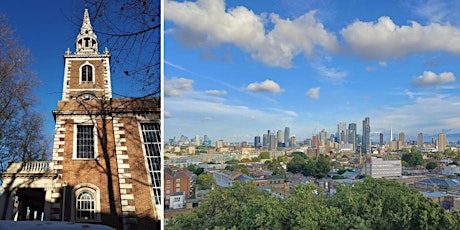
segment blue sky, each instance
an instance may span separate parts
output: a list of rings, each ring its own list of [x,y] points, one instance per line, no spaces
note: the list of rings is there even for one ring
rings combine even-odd
[[[42,83],[33,90],[41,102],[35,107],[44,114],[46,121],[45,128],[46,132],[51,138],[54,133],[54,122],[51,111],[57,109],[57,102],[62,98],[62,87],[64,63],[63,58],[64,52],[69,48],[73,53],[75,50],[75,40],[79,32],[82,23],[84,10],[85,6],[83,1],[71,0],[62,1],[52,0],[44,1],[0,1],[0,14],[6,15],[9,25],[14,31],[15,36],[19,37],[21,45],[29,49],[34,60],[29,69],[34,72]],[[122,74],[116,72],[112,72],[112,87],[114,95],[119,94],[129,95],[130,88],[123,81]],[[96,33],[100,42],[104,36]],[[104,47],[99,45],[100,52],[102,52]],[[89,11],[90,17],[92,17],[91,11]]]
[[[377,133],[384,132],[386,141],[391,127],[394,134],[405,131],[407,139],[415,140],[419,132],[430,134],[460,132],[460,98],[458,78],[460,74],[460,1],[367,1],[363,0],[345,1],[311,1],[299,0],[289,1],[267,0],[263,1],[249,0],[242,1],[228,0],[169,1],[164,0],[164,77],[165,139],[182,135],[191,136],[208,134],[213,140],[222,139],[229,141],[252,141],[254,136],[272,130],[283,130],[287,125],[300,142],[323,129],[336,133],[338,122],[357,123],[360,134],[364,118],[369,116],[374,141]]]

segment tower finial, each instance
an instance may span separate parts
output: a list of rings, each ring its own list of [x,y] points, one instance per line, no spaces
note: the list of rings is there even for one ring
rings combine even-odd
[[[91,25],[88,9],[85,9],[83,19],[83,21],[80,32],[77,37],[76,44],[76,53],[78,54],[83,53],[87,54],[91,53],[94,54],[98,54],[98,46],[97,37],[95,34]]]

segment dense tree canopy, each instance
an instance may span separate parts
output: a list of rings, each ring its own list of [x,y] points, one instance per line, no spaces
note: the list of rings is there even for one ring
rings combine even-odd
[[[205,173],[201,173],[203,174],[198,175],[196,181],[197,189],[199,190],[203,190],[212,189],[213,186],[215,186],[216,182],[213,176],[209,175]]]
[[[260,159],[270,159],[270,152],[261,152],[259,156]]]
[[[418,192],[405,187],[394,181],[379,179],[366,178],[364,182],[349,186],[339,187],[337,194],[331,197],[326,197],[319,187],[309,184],[300,185],[296,187],[287,198],[283,199],[271,195],[266,191],[261,191],[252,183],[236,183],[230,188],[218,188],[209,193],[206,200],[191,213],[180,215],[166,226],[166,229],[377,229],[459,229],[459,214],[455,212],[447,212],[438,205]]]
[[[428,162],[426,166],[426,169],[430,171],[436,168],[438,165],[436,162],[432,161],[430,162]]]
[[[421,153],[419,152],[412,152],[410,153],[404,153],[402,156],[401,160],[407,164],[407,166],[411,166],[414,167],[422,164],[423,162],[423,157]]]
[[[296,154],[287,165],[287,171],[294,173],[301,173],[306,176],[311,176],[317,178],[322,178],[326,177],[328,173],[331,169],[332,164],[330,159],[326,156],[322,155],[316,158],[309,158],[308,157],[306,161],[301,155]]]

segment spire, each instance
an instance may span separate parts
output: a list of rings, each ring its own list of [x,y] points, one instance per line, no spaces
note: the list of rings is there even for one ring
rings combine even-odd
[[[76,44],[76,50],[77,54],[98,54],[98,46],[97,37],[95,34],[91,25],[89,14],[87,9],[85,9],[84,14],[83,21],[80,32],[77,37]]]

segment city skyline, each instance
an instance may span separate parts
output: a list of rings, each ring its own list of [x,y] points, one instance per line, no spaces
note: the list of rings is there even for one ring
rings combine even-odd
[[[296,141],[296,143],[303,142],[309,139],[310,141],[315,137],[320,139],[324,138],[334,138],[334,142],[347,144],[360,145],[363,137],[363,133],[356,132],[356,123],[349,123],[348,129],[344,130],[348,134],[345,142],[338,134],[339,129],[335,133],[328,130],[322,129],[316,133],[312,133],[312,135],[303,139],[298,140],[296,134],[291,135],[286,135],[286,130],[290,131],[290,127],[285,127],[283,132],[283,129],[266,130],[267,132],[256,135],[246,140],[236,141],[231,141],[219,138],[213,138],[206,134],[198,134],[193,136],[193,137],[182,134],[177,136],[165,137],[165,143],[178,142],[183,142],[183,137],[187,141],[196,145],[204,145],[211,146],[218,141],[222,141],[226,143],[238,144],[244,142],[262,146],[268,147],[267,143],[271,133],[275,137],[277,137],[276,133],[284,133],[284,138],[280,141],[276,138],[278,142],[287,144],[283,147],[296,147],[286,143],[286,137],[289,136],[290,141],[293,137]],[[444,133],[429,134],[419,133],[414,137],[407,137],[405,131],[401,131],[395,136],[392,132],[392,128],[386,133],[371,133],[370,140],[371,144],[391,144],[392,141],[401,141],[403,144],[408,143],[420,147],[424,144],[429,143],[433,143],[433,140],[443,139],[446,144],[451,143],[458,143],[460,140],[460,134],[453,134],[454,138],[451,140],[448,139],[446,134]],[[337,125],[338,128],[347,123],[345,122],[339,122]],[[363,121],[363,124],[366,120],[366,117]],[[326,135],[326,137],[321,136]]]
[[[395,133],[405,132],[407,139],[417,140],[418,133],[433,135],[443,132],[449,133],[460,133],[460,95],[456,78],[459,71],[460,35],[460,17],[456,15],[460,5],[454,1],[420,3],[416,1],[355,2],[325,1],[269,1],[259,5],[257,1],[200,1],[188,2],[166,1],[164,5],[165,21],[164,79],[165,121],[165,139],[184,134],[190,136],[206,134],[216,139],[239,140],[253,140],[254,136],[274,127],[290,127],[290,133],[296,135],[299,141],[322,129],[335,132],[338,122],[356,123],[358,132],[362,130],[362,119],[370,116],[372,141],[378,141],[378,133],[388,134],[391,127]]]

